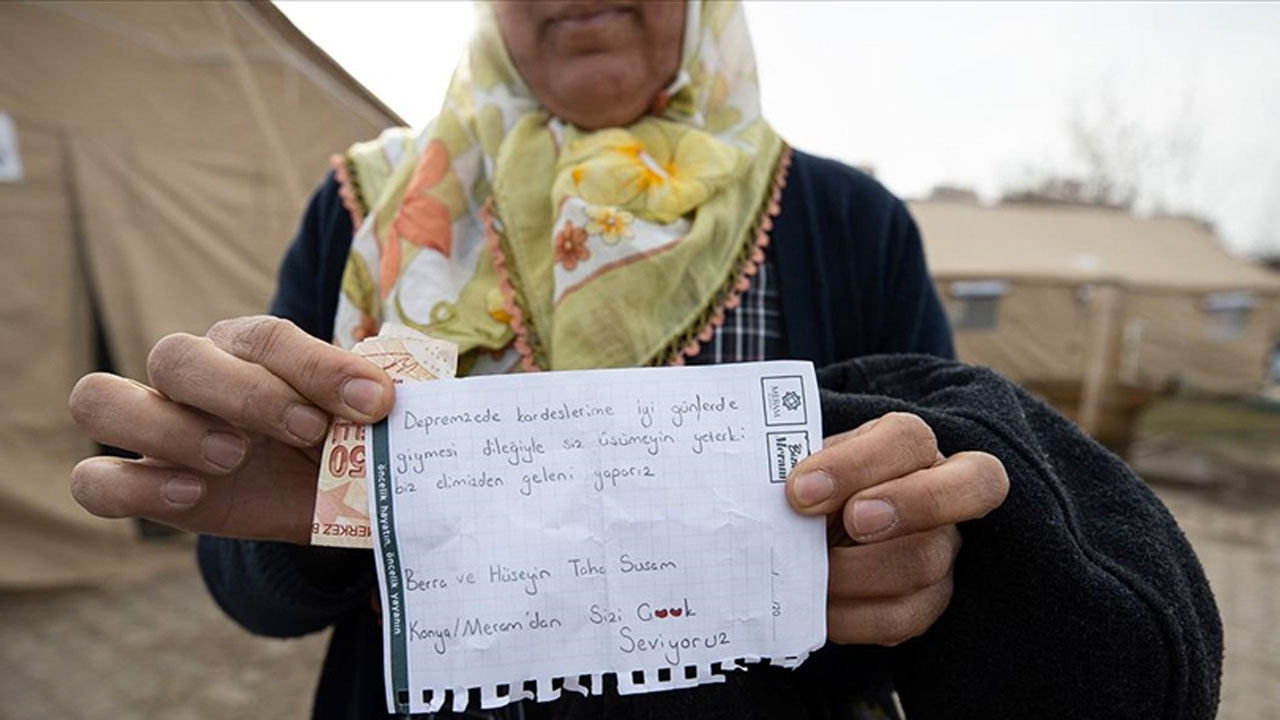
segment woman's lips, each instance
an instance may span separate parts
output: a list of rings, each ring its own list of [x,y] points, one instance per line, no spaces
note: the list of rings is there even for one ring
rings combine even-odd
[[[580,28],[584,29],[603,24],[613,22],[631,11],[625,7],[603,7],[587,11],[567,13],[560,17],[552,17],[551,22],[566,28],[576,29]]]
[[[634,18],[634,9],[628,5],[607,5],[591,7],[576,7],[547,19],[547,30],[558,40],[574,50],[605,49],[597,46],[607,44],[620,31],[625,30]]]

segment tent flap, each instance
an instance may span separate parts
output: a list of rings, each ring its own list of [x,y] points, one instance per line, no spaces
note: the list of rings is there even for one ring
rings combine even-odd
[[[328,155],[400,121],[270,7],[249,3],[82,2],[78,3],[0,3],[0,113],[12,119],[21,158],[22,176],[0,184],[0,237],[9,257],[0,266],[0,373],[7,401],[0,423],[0,455],[7,462],[0,483],[0,589],[92,582],[125,571],[140,559],[133,523],[93,518],[69,497],[70,467],[96,450],[67,414],[67,398],[77,378],[99,367],[94,317],[100,320],[115,371],[145,380],[145,358],[153,342],[174,331],[201,333],[218,319],[264,311],[277,265],[301,211],[307,186],[324,176]]]

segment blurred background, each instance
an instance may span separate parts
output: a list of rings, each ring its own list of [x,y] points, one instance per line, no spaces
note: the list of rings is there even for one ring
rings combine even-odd
[[[1271,718],[1280,704],[1280,138],[1280,4],[869,4],[752,2],[746,7],[759,58],[765,114],[796,147],[862,167],[911,204],[964,361],[989,365],[1040,394],[1132,464],[1172,509],[1205,564],[1223,614],[1227,647],[1221,718]],[[0,269],[0,381],[6,400],[0,430],[0,717],[307,717],[325,638],[279,641],[251,637],[221,616],[199,582],[189,540],[149,525],[93,519],[74,505],[65,482],[73,463],[97,451],[66,416],[66,398],[76,378],[99,368],[144,379],[146,351],[169,331],[201,332],[216,319],[262,311],[273,287],[273,272],[309,192],[326,172],[330,155],[393,124],[423,125],[434,113],[473,22],[469,3],[69,2],[0,4],[0,241],[9,254]]]

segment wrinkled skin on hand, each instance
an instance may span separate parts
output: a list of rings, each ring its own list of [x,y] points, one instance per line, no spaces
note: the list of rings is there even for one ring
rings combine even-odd
[[[801,462],[787,480],[787,499],[799,513],[829,517],[828,638],[836,643],[895,645],[924,633],[944,612],[952,596],[954,563],[962,542],[957,523],[980,518],[1003,504],[1010,483],[1001,461],[986,453],[966,452],[943,458],[931,428],[915,414],[891,413],[848,432],[826,438],[823,449]]]
[[[140,453],[141,460],[94,456],[76,465],[71,478],[72,495],[90,512],[105,517],[142,517],[197,533],[308,543],[315,496],[320,449],[331,414],[364,424],[384,418],[393,403],[393,384],[385,372],[355,355],[314,338],[284,319],[259,316],[220,321],[203,336],[173,334],[156,343],[148,358],[149,385],[106,373],[88,374],[77,383],[70,397],[70,414],[96,441]]]

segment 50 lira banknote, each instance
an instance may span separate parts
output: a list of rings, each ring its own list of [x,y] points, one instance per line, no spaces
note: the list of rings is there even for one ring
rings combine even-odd
[[[365,448],[365,436],[368,426],[335,418],[331,424],[322,452],[311,535],[312,545],[358,548],[372,548],[372,538],[368,514]],[[452,343],[435,339],[401,325],[385,322],[378,336],[364,339],[351,350],[383,369],[397,383],[455,377],[457,365],[457,347]]]

